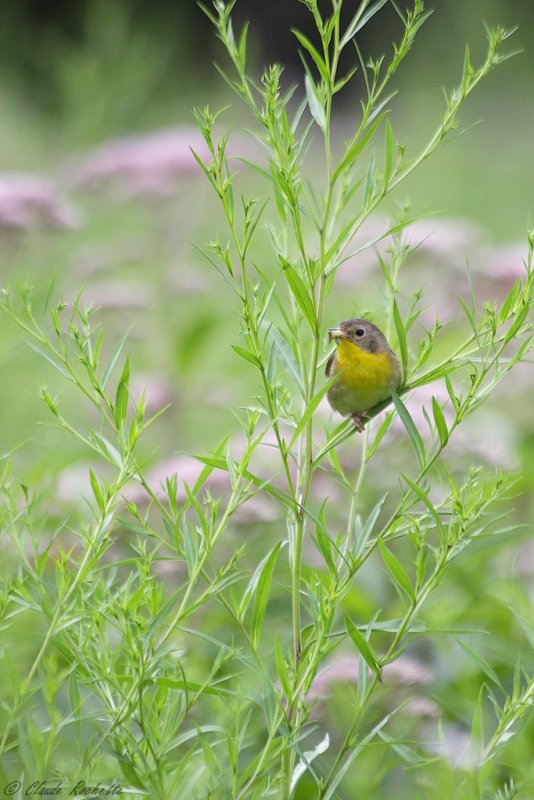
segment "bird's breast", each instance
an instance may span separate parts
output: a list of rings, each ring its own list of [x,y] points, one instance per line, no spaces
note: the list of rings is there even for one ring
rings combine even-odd
[[[339,378],[329,390],[328,395],[331,405],[342,414],[361,413],[370,409],[390,396],[390,386],[399,383],[396,379],[394,357],[388,350],[377,353],[366,352],[353,343],[342,339],[337,347],[332,374],[339,373]]]

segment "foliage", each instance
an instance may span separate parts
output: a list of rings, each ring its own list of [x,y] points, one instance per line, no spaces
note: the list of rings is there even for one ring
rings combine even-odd
[[[372,212],[427,158],[458,133],[459,108],[481,80],[506,57],[501,49],[509,34],[501,28],[489,30],[487,58],[476,68],[466,54],[460,84],[446,95],[443,116],[426,145],[414,156],[395,137],[389,111],[392,81],[428,14],[419,0],[401,18],[404,33],[388,58],[366,62],[357,43],[358,32],[386,3],[363,1],[345,29],[341,28],[341,0],[333,0],[330,16],[322,16],[316,0],[305,0],[316,24],[318,45],[296,31],[305,68],[305,99],[283,86],[281,67],[272,64],[257,82],[247,72],[247,26],[236,36],[230,17],[233,6],[217,0],[207,12],[230,57],[234,73],[224,77],[246,105],[267,158],[246,161],[262,180],[261,200],[239,191],[239,178],[227,159],[228,134],[216,132],[221,115],[206,108],[195,113],[210,156],[196,157],[221,205],[227,230],[205,247],[205,254],[234,292],[241,314],[241,337],[232,350],[257,377],[256,403],[234,411],[242,433],[240,449],[228,434],[209,454],[196,454],[203,468],[191,486],[174,474],[157,490],[148,482],[138,444],[155,418],[147,418],[144,397],[132,398],[125,335],[110,352],[91,309],[56,301],[53,287],[46,301],[46,322],[39,321],[29,289],[4,294],[3,310],[23,329],[31,344],[92,410],[85,431],[68,420],[56,395],[43,387],[41,394],[57,425],[94,454],[100,466],[90,473],[91,497],[61,518],[46,514],[46,499],[10,477],[7,461],[2,480],[4,531],[19,565],[8,578],[3,596],[4,632],[20,624],[31,626],[40,643],[22,653],[25,678],[18,678],[19,665],[6,656],[1,749],[10,764],[26,775],[58,773],[73,780],[84,769],[104,780],[120,774],[131,793],[149,797],[320,798],[353,797],[361,763],[372,777],[372,749],[381,754],[378,791],[387,796],[387,774],[398,764],[410,765],[424,787],[467,797],[514,796],[515,783],[501,784],[496,763],[532,702],[532,677],[518,663],[503,680],[458,629],[442,630],[424,613],[468,551],[511,532],[505,509],[513,482],[502,472],[464,464],[453,470],[442,457],[461,428],[532,348],[533,237],[530,233],[524,273],[499,305],[462,301],[464,321],[453,347],[438,317],[431,327],[422,326],[423,295],[401,293],[402,268],[409,252],[402,233],[413,217],[404,209],[378,237],[356,246],[353,239]],[[380,257],[385,299],[382,326],[400,354],[404,372],[403,386],[361,436],[359,464],[354,472],[355,436],[351,422],[321,424],[317,417],[329,384],[320,380],[327,302],[343,262],[388,238],[388,255]],[[471,708],[470,759],[459,772],[410,735],[403,713],[407,698],[383,697],[389,671],[415,642],[450,636],[485,677]],[[322,712],[316,689],[322,670],[340,653],[358,654],[358,680],[334,725]],[[401,473],[390,467],[386,490],[366,509],[365,485],[375,486],[374,466],[398,417],[408,441]],[[342,147],[334,139],[333,112],[336,93],[361,76],[365,90],[358,124]],[[235,518],[265,495],[277,508],[276,522],[261,533],[261,558],[236,537]],[[380,563],[393,597],[386,617],[378,604],[365,614],[354,610],[354,592],[372,561]],[[440,381],[446,385],[447,402],[433,396],[424,431],[415,423],[405,401],[410,392]],[[339,56],[345,48],[355,48],[355,70],[338,75]],[[159,564],[175,564],[179,579],[168,587],[157,577]],[[262,462],[261,453],[271,431],[276,458],[274,470]],[[216,493],[210,481],[216,471],[227,473],[229,491]],[[314,568],[305,565],[304,550],[312,541],[319,561]],[[322,140],[321,174],[308,166],[319,161],[311,132]],[[145,491],[146,504],[130,499],[135,482]],[[335,502],[315,488],[324,477]],[[352,457],[339,457],[346,440]],[[268,256],[261,240],[268,232]]]

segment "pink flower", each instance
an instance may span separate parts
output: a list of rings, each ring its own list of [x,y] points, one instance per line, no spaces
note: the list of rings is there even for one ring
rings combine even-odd
[[[154,373],[136,373],[131,377],[130,384],[130,390],[131,394],[135,399],[139,399],[143,392],[145,397],[145,408],[148,415],[154,414],[172,402],[175,396],[174,388],[164,374]]]
[[[35,228],[69,229],[75,227],[79,224],[78,214],[72,205],[62,198],[56,185],[50,181],[33,175],[17,174],[1,174],[0,179],[0,228],[19,231]]]
[[[209,158],[206,145],[196,130],[188,128],[176,128],[142,136],[124,138],[104,145],[86,158],[78,172],[77,183],[84,188],[113,187],[123,197],[165,197],[174,193],[179,189],[185,178],[200,173],[200,169],[191,151],[191,146],[204,160]]]
[[[524,278],[525,274],[524,260],[526,259],[527,251],[526,243],[520,242],[492,249],[486,253],[484,258],[477,265],[477,269],[480,274],[480,277],[505,288],[509,289],[517,277]]]
[[[487,240],[484,230],[478,227],[471,221],[461,218],[448,218],[430,217],[413,222],[403,232],[403,239],[409,247],[414,247],[426,257],[430,256],[446,262],[449,266],[458,266],[458,260],[463,271],[465,269],[466,259],[483,247]]]
[[[158,498],[165,501],[166,493],[165,489],[166,481],[176,475],[177,481],[177,499],[182,502],[186,497],[185,483],[192,488],[204,467],[202,463],[192,457],[184,455],[178,455],[165,460],[147,472],[146,479],[151,489]],[[209,477],[205,485],[214,493],[226,491],[230,487],[227,472],[220,470],[214,470]],[[149,502],[150,498],[143,486],[133,482],[125,491],[126,498],[135,503]]]
[[[360,658],[356,655],[349,654],[341,656],[326,663],[324,668],[315,678],[308,696],[308,700],[320,699],[328,696],[331,692],[331,688],[334,683],[349,683],[355,687],[358,681]],[[406,655],[401,655],[397,660],[383,668],[382,677],[384,684],[407,685],[418,684],[422,685],[431,683],[434,677],[433,673],[429,667],[417,659]]]
[[[447,265],[447,271],[432,269],[433,282],[441,276],[443,285],[447,285],[446,278],[451,267],[463,274],[466,266],[466,259],[474,259],[482,252],[487,240],[484,231],[471,222],[460,218],[444,219],[432,217],[426,219],[418,220],[404,228],[401,235],[403,243],[410,248],[428,264],[429,260],[436,266]],[[381,274],[377,255],[382,256],[387,262],[388,258],[387,251],[392,242],[392,236],[384,236],[394,223],[383,216],[373,215],[365,221],[347,248],[347,260],[339,266],[336,276],[339,285],[357,285],[375,270],[377,275]],[[458,290],[457,283],[454,291]]]

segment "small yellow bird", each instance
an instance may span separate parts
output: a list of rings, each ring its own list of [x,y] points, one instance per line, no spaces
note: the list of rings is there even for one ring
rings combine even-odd
[[[336,342],[336,348],[329,358],[326,367],[326,375],[330,378],[338,374],[338,378],[328,390],[327,398],[332,408],[343,416],[351,416],[358,431],[363,431],[365,418],[368,412],[391,396],[391,388],[398,389],[402,380],[402,371],[398,360],[381,331],[368,320],[356,318],[343,321],[337,326],[328,330],[329,338]]]

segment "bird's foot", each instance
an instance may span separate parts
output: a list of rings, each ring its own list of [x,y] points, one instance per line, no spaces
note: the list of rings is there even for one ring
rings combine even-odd
[[[371,418],[365,413],[359,414],[354,413],[350,416],[355,424],[356,432],[363,432],[365,424],[363,421]]]

